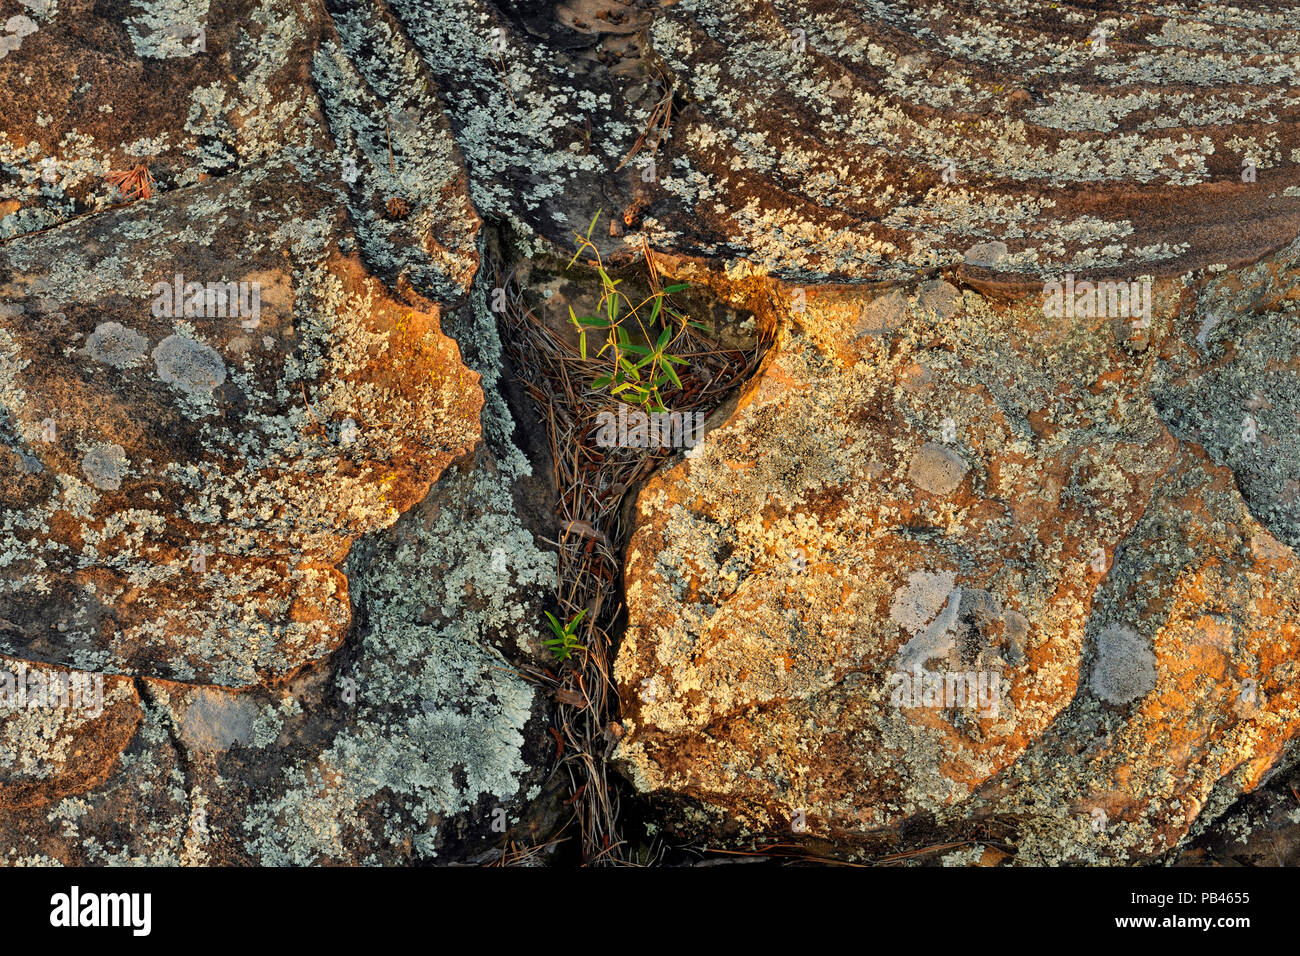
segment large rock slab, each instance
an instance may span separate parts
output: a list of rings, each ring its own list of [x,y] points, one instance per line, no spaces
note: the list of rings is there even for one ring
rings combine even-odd
[[[1143,2],[1122,3],[1102,14],[1082,4],[1032,11],[1020,3],[891,5],[783,0],[684,0],[674,3],[611,5],[602,18],[590,4],[497,4],[482,0],[390,0],[393,34],[377,47],[402,56],[408,42],[439,88],[470,173],[470,193],[480,214],[508,222],[531,244],[537,237],[566,247],[602,211],[597,239],[609,252],[642,246],[801,280],[907,278],[936,267],[955,266],[991,289],[1063,272],[1174,274],[1216,263],[1243,265],[1288,243],[1300,224],[1300,142],[1288,86],[1300,18],[1282,3],[1221,16]],[[367,18],[368,3],[348,2],[348,17]]]
[[[356,537],[386,525],[422,497],[447,463],[471,450],[479,435],[477,376],[461,364],[455,344],[439,332],[437,305],[397,302],[357,262],[331,249],[325,238],[346,228],[342,209],[305,163],[286,160],[152,202],[149,224],[137,225],[130,209],[108,212],[63,229],[13,241],[0,250],[0,274],[8,301],[1,331],[4,378],[3,536],[8,574],[0,587],[1,651],[72,666],[237,686],[288,675],[339,646],[350,621],[346,580],[336,567]],[[245,283],[244,306],[258,286],[259,314],[218,315],[186,293],[181,310],[171,302],[174,283]]]
[[[628,729],[618,755],[637,788],[701,805],[722,826],[858,843],[926,819],[965,830],[992,817],[1017,821],[1024,860],[1144,860],[1176,847],[1203,812],[1210,820],[1280,761],[1298,727],[1294,649],[1300,610],[1295,554],[1253,515],[1229,473],[1199,446],[1178,441],[1158,415],[1152,381],[1178,353],[1191,323],[1181,282],[1156,284],[1154,318],[1146,330],[1113,319],[1047,319],[1039,296],[1000,304],[933,284],[905,291],[903,320],[854,339],[853,325],[883,294],[821,289],[794,313],[769,365],[733,417],[642,492],[626,569],[629,627],[615,669]]]
[[[351,635],[338,651],[269,686],[228,687],[143,677],[130,735],[82,732],[73,745],[118,748],[93,765],[79,762],[80,774],[50,777],[63,789],[37,792],[17,810],[0,809],[0,858],[11,863],[218,865],[401,864],[485,860],[500,855],[503,841],[542,842],[559,823],[544,774],[553,745],[543,729],[547,705],[519,668],[541,664],[535,624],[555,574],[554,556],[539,549],[520,516],[513,489],[532,469],[527,459],[505,442],[510,423],[493,421],[486,444],[445,471],[426,497],[387,528],[360,540],[343,565],[355,614]],[[14,786],[32,784],[20,770],[45,767],[50,748],[70,746],[27,731],[15,753]],[[454,317],[489,357],[499,345],[485,309]],[[484,417],[509,413],[497,404]]]
[[[666,8],[648,30],[652,49],[687,104],[675,120],[663,177],[645,214],[652,244],[714,258],[735,257],[780,274],[905,278],[911,269],[967,263],[967,272],[989,283],[1072,271],[1167,274],[1214,263],[1240,264],[1288,243],[1300,225],[1300,157],[1287,89],[1300,15],[1291,5],[1268,5],[1228,19],[1141,1],[1116,4],[1103,13],[1081,4],[1029,9],[1020,3],[954,4],[946,0],[900,5],[791,0],[683,0]]]
[[[482,0],[342,0],[327,9],[286,0],[243,0],[216,13],[206,2],[128,4],[123,18],[86,4],[30,2],[30,29],[0,60],[0,75],[16,94],[0,142],[0,237],[44,228],[119,200],[105,176],[147,161],[162,191],[243,169],[286,147],[335,152],[361,240],[377,269],[423,273],[425,281],[459,281],[472,261],[457,233],[477,214],[510,224],[527,243],[543,240],[566,246],[603,210],[598,239],[608,250],[654,248],[803,279],[903,278],[937,266],[959,266],[990,287],[1069,270],[1169,275],[1215,263],[1243,265],[1288,243],[1300,222],[1300,140],[1288,88],[1300,19],[1282,3],[1222,17],[1145,2],[1124,2],[1105,14],[1068,4],[1035,13],[1013,2],[968,6],[935,0],[906,7],[783,0],[691,0],[643,5],[497,4]],[[406,249],[404,217],[386,214],[391,200],[426,224],[443,195],[440,128],[450,129],[467,163],[469,204],[416,256]],[[187,31],[204,30],[202,49]]]
[[[377,7],[331,20],[322,8],[272,2],[246,5],[208,34],[209,51],[109,48],[104,66],[160,91],[149,111],[90,124],[74,104],[60,114],[60,131],[81,123],[86,176],[24,191],[1,252],[4,413],[0,420],[5,581],[0,612],[0,643],[19,668],[72,669],[104,680],[107,701],[101,714],[37,708],[0,720],[0,854],[7,863],[117,864],[400,863],[459,860],[497,851],[507,837],[544,840],[548,819],[528,812],[544,785],[546,704],[518,669],[539,662],[535,623],[555,569],[518,510],[533,466],[508,439],[515,427],[499,391],[500,345],[482,288],[466,303],[479,262],[478,229],[459,152],[428,86],[379,46],[403,42]],[[256,314],[166,308],[153,284],[243,282],[259,291]],[[143,137],[152,147],[153,197],[111,210],[90,173],[121,166]],[[26,99],[5,128],[12,141],[49,147]],[[82,38],[60,11],[45,39],[80,57]],[[90,18],[85,28],[122,39],[124,26]],[[443,329],[449,322],[468,342],[467,358]],[[8,67],[25,76],[35,64],[15,59]],[[237,61],[241,78],[211,72]],[[56,74],[33,78],[52,91]]]

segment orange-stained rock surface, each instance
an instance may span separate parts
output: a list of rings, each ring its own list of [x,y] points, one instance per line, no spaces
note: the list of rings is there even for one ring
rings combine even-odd
[[[1297,728],[1296,640],[1300,638],[1300,584],[1294,552],[1253,515],[1229,468],[1164,424],[1154,393],[1167,394],[1170,361],[1195,342],[1197,298],[1221,295],[1211,276],[1156,284],[1151,325],[1084,317],[1045,325],[1041,295],[998,304],[933,283],[902,289],[903,316],[886,330],[854,337],[853,316],[880,309],[880,299],[839,293],[809,297],[806,310],[792,311],[777,353],[732,417],[642,491],[626,571],[630,624],[615,667],[628,728],[618,754],[640,789],[691,798],[716,819],[759,833],[797,833],[851,843],[924,817],[958,828],[995,816],[1017,820],[1020,860],[1145,860],[1167,851],[1279,765]],[[1235,334],[1297,326],[1287,303],[1259,314],[1239,313]],[[1189,390],[1209,370],[1188,367],[1178,380]]]
[[[1300,6],[1275,0],[1240,6],[927,1],[905,4],[792,0],[330,0],[6,1],[0,20],[0,318],[0,862],[30,864],[394,864],[487,861],[549,839],[567,819],[546,702],[528,668],[556,665],[539,640],[560,579],[552,466],[542,422],[525,417],[493,312],[496,259],[554,328],[600,291],[563,266],[586,230],[614,271],[645,268],[721,293],[722,339],[773,334],[765,364],[700,445],[638,490],[623,583],[628,625],[614,666],[620,712],[599,715],[623,780],[707,842],[801,839],[831,854],[874,856],[940,835],[990,843],[961,851],[964,863],[1189,861],[1260,860],[1298,822],[1271,799],[1293,778],[1300,529],[1300,102],[1293,94]],[[1046,311],[1045,282],[1152,279],[1150,320]],[[3,675],[41,671],[103,679],[91,706],[9,707]],[[160,307],[155,283],[255,285],[256,316]]]

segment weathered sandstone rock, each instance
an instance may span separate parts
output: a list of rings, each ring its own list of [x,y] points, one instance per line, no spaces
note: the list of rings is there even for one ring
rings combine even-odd
[[[1300,624],[1300,571],[1293,551],[1253,514],[1229,472],[1198,445],[1177,439],[1158,414],[1171,367],[1194,396],[1215,371],[1188,367],[1197,298],[1229,295],[1209,276],[1157,284],[1155,314],[1139,348],[1128,319],[1045,319],[1040,296],[997,305],[967,291],[956,314],[944,316],[913,294],[904,324],[890,335],[845,339],[865,295],[838,291],[810,296],[741,409],[686,459],[644,489],[626,571],[630,621],[616,670],[629,731],[619,751],[638,788],[692,799],[753,831],[800,832],[850,843],[923,817],[961,828],[997,814],[1018,821],[1021,859],[1139,860],[1175,848],[1204,811],[1212,818],[1281,761],[1299,725],[1295,656]],[[1257,315],[1233,299],[1239,342],[1297,322],[1289,302]],[[1234,415],[1230,403],[1204,398],[1217,415]],[[1273,261],[1285,276],[1294,248]],[[1280,454],[1268,474],[1295,466]]]

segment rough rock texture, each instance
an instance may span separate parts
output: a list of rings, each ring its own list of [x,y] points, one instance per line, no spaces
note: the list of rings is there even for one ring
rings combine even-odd
[[[545,705],[517,668],[536,661],[535,621],[555,568],[518,511],[533,466],[509,441],[514,425],[498,389],[501,347],[481,289],[472,297],[480,222],[470,203],[460,154],[415,64],[378,10],[339,12],[281,0],[226,7],[127,4],[110,12],[65,2],[42,7],[41,25],[0,63],[15,99],[1,129],[5,243],[0,246],[0,565],[0,651],[9,670],[104,675],[102,709],[4,705],[0,719],[0,858],[12,863],[394,863],[467,858],[500,841],[542,787]],[[154,180],[153,197],[125,204],[99,177],[146,158]],[[211,291],[192,299],[188,282],[256,285],[258,310],[215,309]],[[167,32],[179,19],[206,25],[206,50],[191,49]],[[406,125],[385,123],[384,107],[410,110]],[[404,218],[388,214],[394,195],[409,205]],[[464,354],[443,327],[451,325],[468,344]],[[154,95],[123,96],[138,84]]]
[[[84,684],[91,707],[6,707],[0,718],[0,764],[6,771],[0,785],[0,808],[10,809],[40,806],[70,794],[81,793],[102,783],[116,768],[117,760],[136,732],[142,718],[138,694],[128,679],[114,676],[100,679],[100,685]],[[39,693],[29,676],[38,674],[44,683],[67,681],[71,698],[73,673],[65,668],[44,669],[14,658],[0,658],[7,701],[15,700],[18,680],[23,682],[28,695]]]
[[[0,616],[13,622],[0,639],[0,650],[73,666],[240,686],[291,673],[339,646],[349,622],[346,581],[335,566],[356,537],[386,524],[420,498],[447,463],[474,447],[480,402],[474,374],[462,366],[454,343],[437,331],[437,309],[397,303],[355,262],[327,249],[320,236],[345,228],[339,206],[306,168],[268,163],[262,168],[158,199],[145,228],[132,227],[134,210],[116,210],[6,245],[0,254],[10,312],[3,327],[5,428],[4,553],[8,574],[0,592]],[[258,320],[201,315],[152,315],[155,281],[171,287],[176,275],[263,284]],[[346,445],[338,433],[345,418],[354,419],[360,438]],[[274,199],[277,216],[257,213]]]
[[[1284,2],[1187,12],[1179,5],[1125,2],[1100,11],[1086,5],[1003,2],[840,3],[835,0],[682,0],[655,20],[650,43],[688,103],[674,130],[674,148],[662,189],[678,201],[651,204],[655,241],[717,257],[734,256],[778,272],[850,277],[902,277],[911,268],[959,263],[970,248],[1000,242],[1003,259],[978,258],[973,276],[989,281],[1081,270],[1127,274],[1240,262],[1290,242],[1300,222],[1300,147],[1289,80],[1297,51],[1297,10]],[[1253,160],[1257,182],[1240,180],[1246,160]]]
[[[625,730],[618,757],[636,788],[709,810],[711,832],[798,832],[853,848],[927,820],[961,832],[1009,820],[1019,860],[1145,861],[1180,847],[1217,861],[1259,821],[1270,836],[1288,824],[1270,797],[1295,737],[1300,390],[1296,384],[1300,206],[1296,5],[1274,2],[1228,7],[947,2],[480,0],[1,0],[0,79],[7,94],[0,146],[0,670],[104,675],[102,711],[0,709],[0,860],[13,863],[395,863],[479,859],[502,839],[498,818],[540,840],[549,832],[547,706],[519,669],[540,662],[538,618],[556,575],[541,437],[519,433],[483,270],[484,222],[505,233],[511,253],[561,255],[597,215],[594,239],[611,261],[652,249],[663,272],[718,288],[779,334],[770,360],[729,421],[643,491],[626,574],[629,629],[616,666]],[[1064,273],[1156,279],[1152,323],[1045,317],[1038,286]],[[257,316],[158,310],[154,282],[257,283]],[[892,706],[895,675],[938,669],[974,676],[978,707]]]
[[[1284,290],[1268,300],[1210,273],[1158,284],[1150,329],[1106,318],[1045,319],[1040,297],[995,305],[974,292],[936,297],[912,290],[903,322],[890,333],[851,337],[866,294],[819,290],[791,320],[777,354],[733,418],[643,491],[626,571],[630,622],[616,668],[628,729],[619,754],[640,789],[692,797],[751,831],[800,832],[850,843],[923,817],[961,826],[995,816],[1016,820],[1020,861],[1145,859],[1172,849],[1278,765],[1300,725],[1295,658],[1300,631],[1300,564],[1282,537],[1288,525],[1251,508],[1229,469],[1236,454],[1269,490],[1295,465],[1276,441],[1255,453],[1178,439],[1157,412],[1182,387],[1223,418],[1246,412],[1203,393],[1226,375],[1199,352],[1197,302],[1233,309],[1235,327],[1215,346],[1253,355],[1300,322]],[[929,701],[895,697],[900,675],[929,672],[992,681],[973,701],[954,688]],[[1238,358],[1239,388],[1263,388],[1267,364]],[[1260,269],[1286,276],[1294,246]]]
[[[669,5],[606,5],[618,14],[603,22],[584,10],[550,15],[549,4],[476,0],[392,0],[391,7],[441,90],[471,177],[470,195],[479,213],[564,245],[601,207],[635,226],[620,242],[706,258],[718,265],[806,279],[904,278],[919,269],[967,263],[969,277],[989,286],[1023,284],[1023,279],[1074,269],[1102,274],[1171,273],[1220,262],[1242,264],[1288,243],[1300,224],[1300,143],[1291,88],[1300,15],[1286,2],[1190,13],[1163,4],[1127,3],[1103,16],[1079,4],[1049,8],[1026,2],[893,4],[751,0],[687,0]],[[671,137],[628,158],[653,116],[662,80],[676,96]]]

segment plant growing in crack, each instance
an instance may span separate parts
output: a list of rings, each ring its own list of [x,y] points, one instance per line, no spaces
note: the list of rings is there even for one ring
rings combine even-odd
[[[577,627],[587,612],[584,608],[565,624],[561,625],[560,621],[548,611],[544,612],[554,636],[546,639],[544,643],[556,656],[559,661],[567,661],[574,651],[581,648],[581,641],[577,634]]]
[[[675,366],[688,366],[687,360],[669,351],[688,324],[708,332],[708,327],[693,321],[674,307],[667,297],[690,287],[684,283],[661,287],[652,269],[650,295],[636,303],[619,287],[623,280],[611,278],[591,237],[600,215],[598,211],[585,235],[574,233],[579,245],[567,268],[572,266],[585,251],[590,250],[593,256],[590,261],[601,279],[601,294],[596,307],[596,315],[579,316],[569,307],[570,321],[578,329],[581,358],[588,359],[587,333],[592,330],[605,333],[605,341],[596,354],[597,359],[609,353],[610,371],[591,382],[596,389],[608,388],[611,395],[630,401],[651,412],[666,412],[660,391],[671,384],[680,391],[683,387]],[[624,324],[633,319],[641,334],[641,342],[634,341]]]
[[[549,729],[555,740],[555,760],[569,775],[575,811],[580,815],[584,860],[625,861],[628,851],[617,822],[617,802],[603,768],[613,741],[617,739],[617,694],[612,682],[610,654],[619,608],[616,582],[621,579],[620,555],[628,532],[621,517],[626,494],[633,493],[646,464],[667,458],[671,451],[647,449],[611,454],[590,443],[590,425],[609,395],[591,385],[595,375],[609,370],[584,357],[577,354],[577,346],[529,307],[511,269],[488,250],[489,288],[501,294],[500,316],[503,347],[518,370],[546,424],[554,461],[558,511],[565,521],[555,601],[562,614],[578,613],[568,627],[547,613],[552,636],[546,643],[566,664],[539,672],[538,679],[554,692],[556,721]],[[766,346],[758,341],[745,350],[723,348],[704,325],[682,320],[662,297],[682,290],[680,286],[660,289],[652,257],[643,245],[652,290],[660,292],[659,325],[676,331],[660,346],[661,329],[637,343],[635,326],[628,340],[664,355],[676,353],[691,358],[688,372],[676,367],[687,389],[668,396],[690,410],[716,409],[733,387],[750,378],[760,366]],[[625,354],[616,333],[608,329],[610,304],[605,300],[594,311],[604,316],[603,322],[577,326],[605,339],[608,351]],[[624,294],[633,281],[619,285],[606,275],[600,282],[604,292]],[[589,245],[598,218],[580,241],[575,263]],[[620,297],[617,307],[626,323],[629,303]],[[654,310],[653,300],[641,305],[646,319]],[[646,355],[626,351],[633,365]],[[638,370],[649,377],[653,358]],[[687,324],[705,330],[701,337]]]

